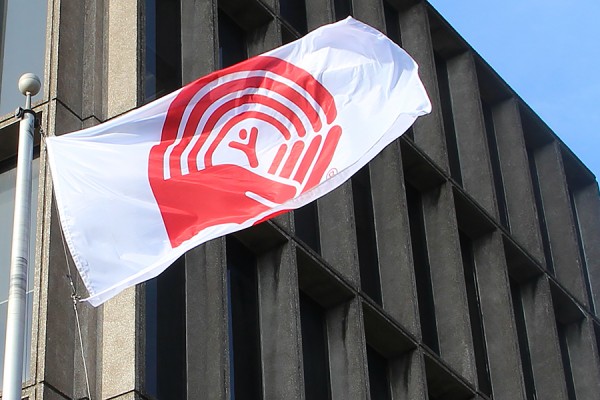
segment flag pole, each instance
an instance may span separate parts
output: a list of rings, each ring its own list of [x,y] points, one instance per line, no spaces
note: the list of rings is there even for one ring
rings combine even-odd
[[[12,241],[7,320],[5,346],[2,396],[3,400],[21,400],[24,342],[25,332],[27,276],[29,257],[30,237],[32,165],[35,115],[31,107],[31,98],[39,92],[41,85],[39,78],[35,74],[27,73],[19,78],[18,86],[20,91],[26,98],[24,109],[18,107],[16,117],[21,118],[19,129],[19,135],[14,220]]]

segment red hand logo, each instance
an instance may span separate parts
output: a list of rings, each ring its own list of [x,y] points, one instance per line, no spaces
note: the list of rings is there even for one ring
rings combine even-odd
[[[273,57],[259,56],[224,70],[213,73],[185,87],[170,105],[163,128],[161,142],[151,149],[149,161],[149,181],[160,210],[172,246],[176,247],[209,226],[230,223],[243,223],[312,188],[320,182],[328,168],[342,132],[340,127],[333,124],[337,114],[333,97],[322,85],[307,72],[285,61]]]

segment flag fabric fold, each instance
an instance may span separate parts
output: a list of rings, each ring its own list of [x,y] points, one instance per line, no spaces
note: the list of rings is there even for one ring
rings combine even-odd
[[[357,20],[349,19],[321,27],[299,40],[202,78],[165,97],[97,126],[46,140],[49,160],[62,229],[71,254],[89,294],[88,301],[96,307],[126,288],[156,276],[189,249],[214,238],[249,227],[282,212],[300,207],[335,189],[409,128],[418,117],[431,111],[431,104],[419,78],[417,65],[410,56],[381,33]]]

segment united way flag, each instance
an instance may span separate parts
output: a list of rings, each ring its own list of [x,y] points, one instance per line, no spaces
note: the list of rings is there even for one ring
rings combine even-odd
[[[156,276],[186,251],[211,239],[246,228],[280,213],[300,207],[335,189],[411,126],[418,116],[429,113],[431,105],[417,72],[417,66],[410,56],[381,33],[349,17],[343,21],[319,28],[297,41],[202,78],[165,97],[98,126],[47,140],[47,147],[61,223],[71,254],[89,293],[88,301],[96,306],[128,287]]]

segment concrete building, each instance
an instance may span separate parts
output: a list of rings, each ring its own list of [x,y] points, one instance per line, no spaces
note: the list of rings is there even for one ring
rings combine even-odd
[[[427,2],[416,0],[51,0],[38,0],[35,17],[48,23],[33,36],[45,83],[35,105],[43,135],[58,135],[96,124],[131,110],[207,73],[295,39],[314,28],[350,14],[386,33],[415,58],[435,109],[340,188],[312,204],[242,232],[210,242],[187,253],[157,279],[128,290],[96,309],[80,303],[81,343],[71,298],[70,267],[59,228],[43,142],[38,139],[35,192],[37,207],[35,262],[29,287],[31,336],[27,340],[24,392],[28,399],[84,399],[103,399],[374,399],[600,400],[600,200],[596,178],[559,139]],[[17,123],[9,112],[23,102],[18,93],[9,100],[6,71],[20,59],[7,47],[15,38],[16,2],[0,0],[0,210],[0,282],[7,282]],[[6,289],[0,288],[0,336],[4,331]],[[76,292],[86,295],[78,277],[74,275]],[[32,69],[19,64],[20,72]]]

